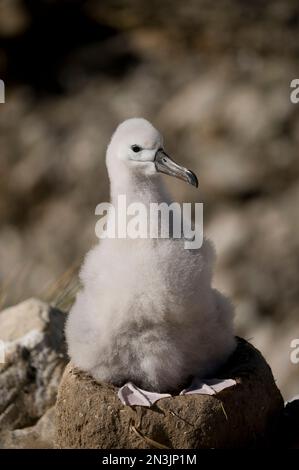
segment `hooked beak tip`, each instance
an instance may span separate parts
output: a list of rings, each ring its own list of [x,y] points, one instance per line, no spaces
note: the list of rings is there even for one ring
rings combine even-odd
[[[157,171],[180,179],[192,185],[198,189],[198,180],[196,175],[190,170],[181,166],[176,163],[165,153],[163,149],[159,149],[155,156],[155,166]]]
[[[198,179],[196,175],[190,170],[188,170],[188,181],[189,183],[197,188],[198,188]]]

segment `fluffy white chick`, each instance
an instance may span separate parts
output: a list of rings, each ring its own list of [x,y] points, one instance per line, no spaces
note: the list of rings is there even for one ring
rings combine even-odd
[[[105,381],[120,386],[129,381],[149,391],[172,392],[184,386],[193,375],[202,378],[212,375],[219,366],[224,363],[235,348],[233,324],[233,309],[229,301],[211,286],[214,260],[214,251],[209,241],[205,239],[200,249],[185,249],[184,239],[158,239],[104,238],[87,255],[80,274],[83,288],[78,294],[67,320],[66,333],[69,355],[73,363],[79,368],[87,372],[98,381]],[[169,174],[197,186],[197,178],[192,172],[176,164],[163,150],[163,141],[159,132],[145,119],[135,118],[124,121],[116,130],[108,146],[106,160],[111,188],[111,201],[117,209],[118,196],[125,194],[128,202],[142,202],[147,206],[152,202],[172,202],[164,188],[161,173]]]

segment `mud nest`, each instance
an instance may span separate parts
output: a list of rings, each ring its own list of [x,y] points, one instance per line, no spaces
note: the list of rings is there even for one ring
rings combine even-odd
[[[172,448],[176,449],[209,448],[236,448],[268,446],[271,442],[272,436],[283,410],[283,399],[276,385],[270,368],[259,351],[246,341],[238,338],[237,348],[225,366],[215,375],[220,378],[234,378],[238,384],[215,395],[187,395],[161,399],[150,408],[137,406],[131,407],[123,405],[117,395],[118,389],[111,384],[95,382],[91,377],[69,364],[66,368],[60,385],[56,407],[56,446],[60,448],[121,448],[125,449],[140,448]]]

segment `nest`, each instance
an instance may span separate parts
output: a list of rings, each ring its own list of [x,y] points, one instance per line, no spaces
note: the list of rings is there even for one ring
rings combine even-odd
[[[73,448],[134,449],[139,448],[143,449],[156,448],[160,449],[233,448],[256,447],[268,445],[271,441],[271,430],[274,430],[283,410],[283,399],[276,385],[270,368],[261,354],[251,344],[239,338],[237,347],[225,366],[215,375],[220,378],[234,378],[238,384],[215,395],[177,395],[159,400],[150,409],[138,406],[131,407],[123,405],[117,395],[118,389],[109,383],[97,383],[91,377],[77,369],[70,363],[66,368],[60,385],[56,407],[56,447],[61,448]]]

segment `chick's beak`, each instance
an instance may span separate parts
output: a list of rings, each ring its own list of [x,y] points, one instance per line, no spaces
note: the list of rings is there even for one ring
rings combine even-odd
[[[196,176],[192,171],[185,168],[181,166],[176,163],[165,153],[163,149],[159,149],[156,154],[154,162],[157,171],[180,179],[198,188],[198,180]]]

